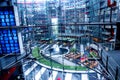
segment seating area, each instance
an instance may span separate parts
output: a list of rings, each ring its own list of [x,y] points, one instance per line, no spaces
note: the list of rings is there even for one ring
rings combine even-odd
[[[98,63],[99,62],[95,61],[88,60],[88,57],[84,55],[79,54],[81,53],[75,53],[77,54],[70,52],[72,53],[69,53],[65,55],[65,59],[69,60],[73,62],[76,61],[76,63],[80,65],[83,64],[85,66],[90,67],[88,68],[93,68],[97,67]]]
[[[69,60],[79,59],[81,56],[81,54],[79,53],[76,54],[71,52],[71,53],[65,55],[65,58]]]
[[[88,67],[90,68],[94,68],[97,67],[98,63],[97,61],[85,61],[83,64]]]
[[[81,63],[86,66],[90,68],[94,68],[97,67],[98,63],[97,61],[92,61],[88,60],[88,57],[84,56],[82,57],[81,57],[79,62],[78,63],[78,64],[82,64]]]

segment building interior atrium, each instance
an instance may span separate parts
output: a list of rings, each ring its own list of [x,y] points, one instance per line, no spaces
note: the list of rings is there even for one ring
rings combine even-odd
[[[0,0],[0,80],[120,80],[120,40],[120,0]]]

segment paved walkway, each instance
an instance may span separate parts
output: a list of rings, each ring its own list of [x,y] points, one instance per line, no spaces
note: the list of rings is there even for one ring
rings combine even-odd
[[[64,72],[63,74],[63,70],[59,69],[55,69],[54,67],[52,73],[49,72],[51,72],[50,67],[43,65],[39,63],[41,65],[38,65],[38,66],[42,65],[40,66],[45,66],[41,68],[40,67],[39,71],[36,71],[39,73],[33,74],[36,75],[35,79],[33,75],[32,77],[33,77],[33,80],[57,80],[58,76],[59,78],[60,76],[61,80],[103,80],[99,74],[95,73],[96,72],[89,70],[91,71],[82,71],[78,72],[80,71],[76,71],[72,70],[74,71],[68,70],[70,71],[64,70]],[[63,64],[63,60],[61,59],[63,59],[62,55],[58,55],[56,56],[52,56],[54,60],[59,62],[59,63]],[[72,66],[76,66],[77,64],[74,63],[65,59],[64,60],[65,64]],[[41,45],[40,47],[42,50],[46,50],[49,46],[50,45],[43,44],[44,46]],[[84,55],[84,46],[82,45],[80,45],[80,51],[83,52]],[[26,78],[26,80],[29,80],[30,79],[28,75],[30,74],[28,74]],[[34,71],[35,71],[35,69],[31,70]],[[70,78],[67,77],[68,75],[69,77]],[[40,77],[37,77],[38,76]]]
[[[41,66],[41,68],[39,64],[36,66],[34,65],[37,64],[30,61],[29,63],[28,61],[28,63],[24,65],[23,69],[23,71],[25,67],[30,66],[29,64],[33,65],[24,71],[25,73],[24,72],[25,76],[25,80],[57,80],[59,78],[62,80],[103,80],[102,77],[98,77],[97,73],[93,72],[94,73],[89,73],[89,70],[88,73],[73,73],[60,71],[52,70]],[[29,70],[29,73],[26,74],[26,72],[28,72]]]
[[[112,59],[116,62],[119,67],[120,67],[120,50],[116,50],[118,51],[111,51],[107,52],[110,53],[108,55],[112,58],[114,58]]]
[[[66,59],[61,55],[52,55],[52,59],[57,62],[61,64],[65,63],[64,64],[66,65],[71,66],[79,66],[79,65],[71,61]],[[80,47],[81,45],[80,50],[81,48],[81,52],[84,52],[84,47],[81,43]],[[48,49],[49,45],[48,45],[44,46],[45,47],[41,50],[45,50]],[[46,54],[46,51],[43,51],[45,56],[48,56],[49,58],[50,54]],[[45,67],[50,68],[48,66],[41,64],[39,64]],[[73,70],[74,71],[66,70],[68,72],[77,72]],[[86,73],[86,71],[80,71],[81,74],[82,73]],[[63,70],[57,69],[54,70],[62,71]],[[54,45],[53,43],[51,46]],[[89,71],[92,72],[92,71],[93,70]],[[79,74],[79,71],[77,71],[78,72]],[[43,45],[44,45],[44,44],[43,43]],[[42,45],[41,44],[41,46],[42,46]],[[75,45],[74,44],[74,46],[75,46]]]
[[[75,66],[78,65],[62,57],[64,56],[61,55],[52,55],[52,59],[56,61],[61,64],[63,64],[63,60],[64,62],[64,64],[67,65],[71,66]],[[42,50],[44,54],[44,55],[49,56],[50,56],[50,54],[46,54],[46,51],[44,51],[48,49],[50,45],[46,45],[46,47],[44,44],[39,47],[41,48],[41,46],[43,47],[44,45],[44,48]],[[66,48],[68,48],[67,46]]]
[[[52,59],[58,62],[58,63],[63,64],[63,61],[65,65],[71,66],[75,66],[78,65],[74,63],[68,60],[67,60],[63,57],[61,56],[63,55],[55,55],[57,56],[52,56]]]

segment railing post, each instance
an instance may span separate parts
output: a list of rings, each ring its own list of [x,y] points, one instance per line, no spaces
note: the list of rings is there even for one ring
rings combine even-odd
[[[112,22],[112,6],[110,9],[110,22]]]
[[[119,72],[118,65],[116,68],[115,80],[118,80],[118,76]]]
[[[26,58],[27,56],[27,47],[24,47],[25,53]]]
[[[106,64],[106,69],[108,72],[108,61],[109,57],[107,55]]]
[[[103,61],[102,57],[103,59],[103,50],[102,48],[100,53],[101,61]]]
[[[17,53],[15,53],[15,59],[17,63]]]
[[[0,73],[2,69],[1,59],[0,62]]]

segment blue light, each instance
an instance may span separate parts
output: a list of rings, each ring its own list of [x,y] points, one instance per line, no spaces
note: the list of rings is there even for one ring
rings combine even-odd
[[[14,19],[10,19],[11,22],[14,22]]]
[[[7,53],[11,53],[11,51],[9,50],[7,50]]]
[[[3,43],[2,45],[3,49],[5,46]]]
[[[13,44],[10,44],[11,47],[13,47]]]
[[[10,15],[10,18],[14,18],[14,15]]]
[[[8,34],[4,34],[5,38],[7,35]]]
[[[9,22],[8,24],[7,22],[7,26],[10,26]]]
[[[18,35],[14,33],[13,35],[16,36]]]
[[[14,33],[18,32],[14,29],[12,29],[12,32]]]
[[[11,31],[9,30],[6,31],[10,34],[11,34]]]
[[[8,44],[6,44],[7,49],[10,45]]]
[[[1,37],[0,40],[3,40],[3,37]]]
[[[7,30],[3,30],[3,33],[7,33]]]
[[[2,10],[1,12],[0,10],[0,14],[3,14]]]
[[[4,19],[5,18],[4,15],[0,15],[1,17],[0,18]]]
[[[15,39],[15,43],[18,43],[17,39],[16,41]]]
[[[5,22],[3,18],[2,21],[3,24]]]
[[[32,30],[32,28],[27,28],[30,30]]]
[[[9,37],[10,40],[12,40],[12,37]]]
[[[13,37],[13,39],[17,40],[18,38],[17,37]]]
[[[8,37],[4,37],[4,40],[8,40]]]
[[[10,14],[13,14],[13,11],[9,11]]]
[[[8,43],[8,41],[5,41],[5,43]]]
[[[10,49],[11,48],[7,48],[8,52]]]
[[[15,47],[18,47],[18,44],[15,44]]]
[[[14,51],[15,50],[14,47],[11,47],[11,51]]]
[[[9,36],[11,36],[10,32],[8,35]]]
[[[2,44],[4,44],[4,41],[1,41]]]
[[[6,17],[7,18],[9,18],[7,14]]]
[[[6,23],[2,23],[2,26],[6,26]]]
[[[9,19],[4,20],[7,22],[9,22]]]
[[[14,43],[14,41],[12,40],[10,40],[10,43]]]
[[[11,22],[11,26],[15,26],[15,23],[13,22]]]
[[[4,52],[6,52],[6,48],[3,48]]]
[[[16,47],[14,48],[17,50],[20,48]]]
[[[5,11],[4,14],[9,14],[8,11]]]

